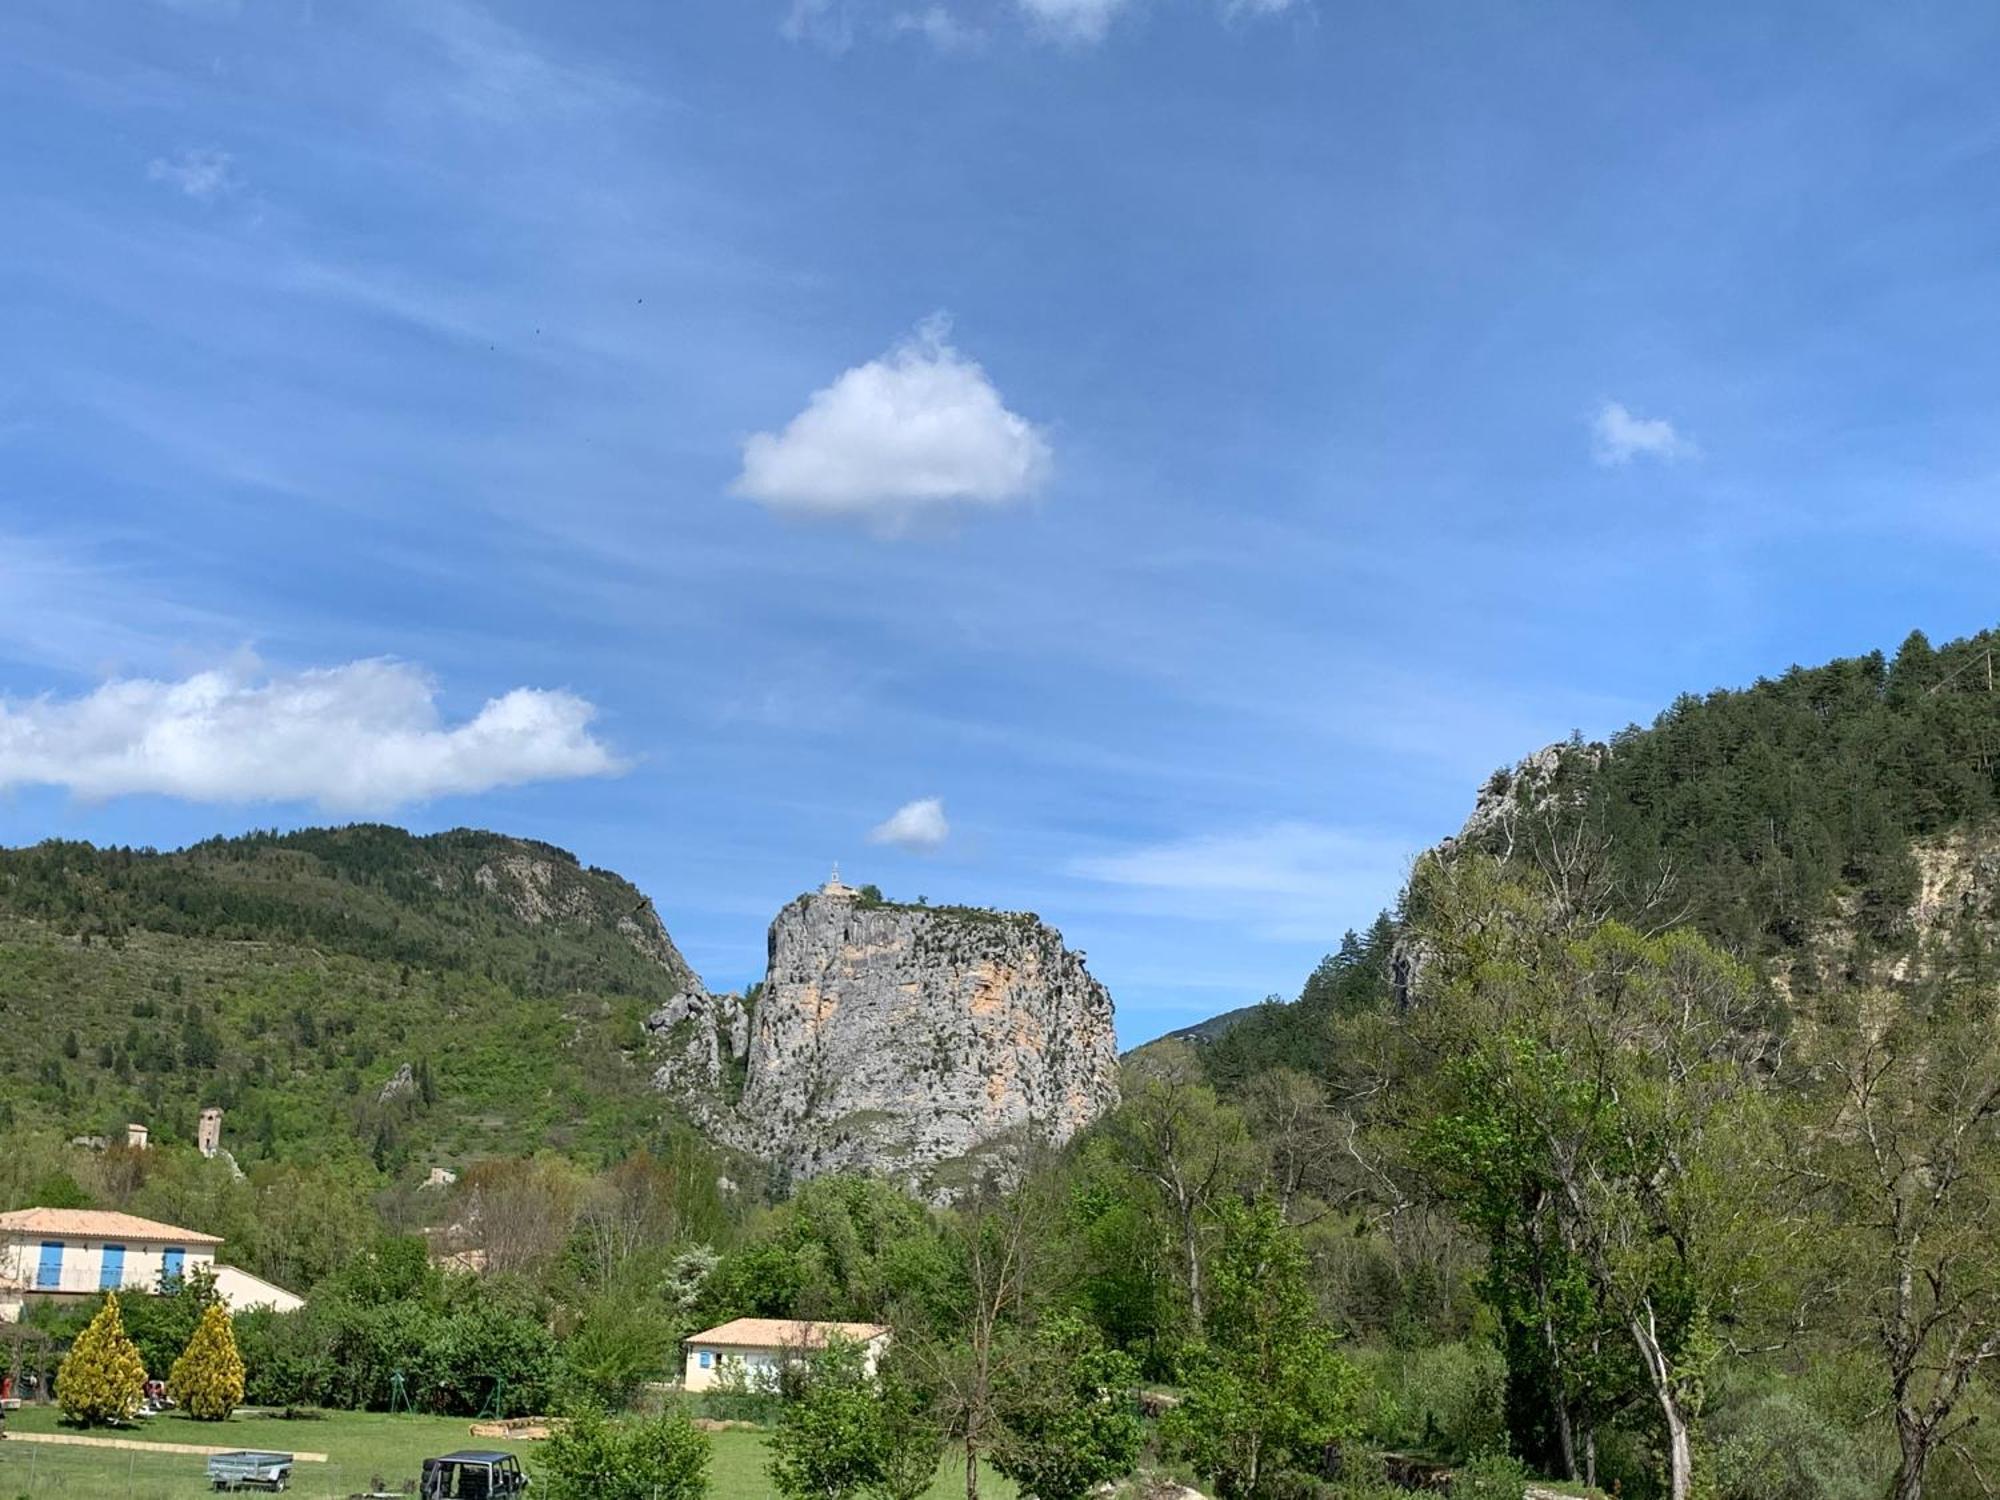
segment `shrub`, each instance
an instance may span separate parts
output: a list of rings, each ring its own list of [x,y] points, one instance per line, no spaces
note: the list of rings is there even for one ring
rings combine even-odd
[[[999,1394],[1004,1434],[993,1455],[995,1467],[1036,1500],[1078,1500],[1102,1483],[1129,1473],[1138,1456],[1143,1433],[1136,1409],[1137,1362],[1124,1352],[1106,1347],[1096,1328],[1072,1313],[1048,1317],[1029,1348],[1029,1358],[1004,1380]]]
[[[86,1426],[128,1421],[137,1414],[148,1375],[137,1351],[123,1329],[116,1292],[107,1293],[103,1307],[79,1336],[57,1370],[57,1401],[66,1421]]]
[[[1714,1423],[1716,1488],[1721,1500],[1868,1500],[1877,1490],[1865,1480],[1863,1460],[1852,1435],[1795,1393],[1778,1390],[1757,1396],[1718,1416]]]
[[[557,1404],[564,1407],[586,1405],[614,1411],[627,1408],[642,1382],[668,1373],[667,1365],[677,1345],[675,1329],[655,1306],[625,1298],[604,1295],[591,1304],[574,1331],[561,1346],[555,1377]]]
[[[1361,1359],[1371,1382],[1366,1435],[1384,1448],[1420,1451],[1446,1461],[1458,1461],[1480,1453],[1498,1451],[1505,1439],[1503,1408],[1505,1364],[1498,1350],[1489,1342],[1450,1343],[1414,1351],[1371,1351]]]
[[[1454,1500],[1521,1500],[1526,1486],[1526,1471],[1518,1460],[1502,1454],[1489,1454],[1474,1459],[1455,1470],[1451,1490]]]
[[[654,1418],[613,1423],[597,1412],[582,1411],[548,1439],[538,1454],[549,1500],[698,1500],[708,1488],[709,1441],[678,1407],[670,1407]]]
[[[835,1341],[794,1374],[795,1389],[783,1407],[769,1445],[771,1456],[767,1471],[777,1493],[791,1500],[846,1500],[879,1479],[883,1423],[874,1383],[865,1370],[861,1345]]]
[[[212,1303],[203,1310],[200,1321],[184,1352],[172,1367],[168,1382],[169,1395],[194,1419],[210,1421],[224,1421],[243,1400],[245,1385],[245,1366],[237,1348],[228,1312],[221,1304]]]

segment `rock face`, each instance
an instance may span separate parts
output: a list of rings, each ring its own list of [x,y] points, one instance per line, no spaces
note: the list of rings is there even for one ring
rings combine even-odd
[[[383,1104],[414,1095],[419,1091],[412,1064],[403,1062],[378,1094],[378,1102]]]
[[[1016,1131],[1059,1144],[1117,1102],[1117,1064],[1111,998],[1054,931],[1029,914],[890,905],[832,886],[792,901],[770,927],[768,978],[752,1002],[691,992],[679,997],[649,1022],[663,1043],[662,1086],[696,1098],[696,1114],[719,1136],[799,1179],[840,1171],[871,1171],[895,1177],[934,1197],[947,1198],[978,1176],[981,1155]]]
[[[1521,760],[1512,771],[1496,771],[1479,789],[1473,810],[1456,836],[1442,840],[1437,849],[1447,857],[1461,848],[1485,847],[1497,852],[1511,851],[1518,819],[1540,813],[1574,795],[1577,777],[1599,769],[1607,752],[1602,743],[1560,742],[1548,745]]]
[[[698,991],[701,983],[672,941],[651,902],[615,876],[580,868],[572,855],[528,840],[503,840],[486,835],[492,851],[472,872],[473,884],[517,920],[528,926],[556,925],[605,926],[615,930],[634,950],[672,973],[678,981]]]

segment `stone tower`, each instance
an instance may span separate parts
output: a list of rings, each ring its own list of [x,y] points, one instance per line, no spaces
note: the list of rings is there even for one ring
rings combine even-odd
[[[214,1158],[221,1149],[221,1126],[223,1111],[218,1107],[207,1107],[200,1112],[196,1145],[205,1158]]]

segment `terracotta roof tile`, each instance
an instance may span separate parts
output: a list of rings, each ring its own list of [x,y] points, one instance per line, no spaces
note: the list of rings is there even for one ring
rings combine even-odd
[[[857,1342],[866,1342],[890,1332],[886,1326],[877,1324],[754,1318],[739,1318],[689,1337],[685,1342],[730,1347],[815,1349],[824,1347],[835,1335]]]
[[[0,1233],[8,1232],[70,1236],[115,1240],[132,1240],[189,1245],[220,1245],[222,1238],[119,1212],[91,1210],[31,1208],[0,1214]]]

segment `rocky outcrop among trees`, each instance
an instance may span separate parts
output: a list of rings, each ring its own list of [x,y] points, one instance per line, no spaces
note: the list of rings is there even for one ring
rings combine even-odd
[[[1015,1138],[1061,1143],[1117,1101],[1117,1058],[1110,997],[1055,931],[1030,914],[891,903],[832,886],[792,901],[771,925],[768,978],[745,1000],[690,989],[649,1021],[664,1055],[656,1081],[685,1100],[695,1117],[718,1138],[767,1160],[785,1177],[806,1178],[841,1171],[880,1172],[947,1198],[979,1177],[981,1159]]]

